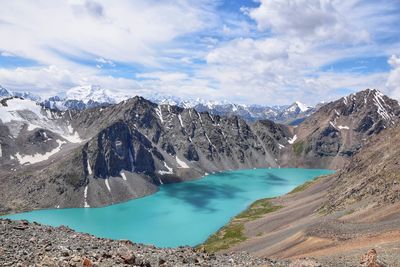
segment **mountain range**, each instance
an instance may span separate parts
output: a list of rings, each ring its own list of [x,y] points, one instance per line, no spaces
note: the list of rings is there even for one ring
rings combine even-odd
[[[166,104],[178,106],[184,108],[193,108],[200,112],[208,112],[213,115],[232,116],[239,116],[247,121],[253,122],[257,120],[268,119],[277,122],[295,125],[299,123],[321,106],[324,104],[322,102],[315,107],[308,106],[298,101],[290,105],[276,106],[247,105],[241,104],[237,104],[226,101],[211,101],[198,98],[193,100],[184,100],[177,97],[158,94],[154,94],[144,97],[153,102],[159,104]],[[83,86],[77,86],[55,96],[43,99],[31,93],[25,92],[12,92],[2,87],[0,89],[0,97],[6,97],[15,96],[35,101],[48,108],[62,111],[69,110],[81,110],[99,107],[104,107],[121,102],[131,97],[120,93],[112,92],[97,85],[85,85]]]
[[[141,97],[136,97],[103,107],[88,108],[81,110],[61,110],[50,109],[31,100],[12,97],[4,98],[1,102],[0,146],[1,180],[3,185],[1,195],[1,212],[27,210],[33,208],[101,206],[149,194],[157,190],[158,185],[192,179],[211,173],[231,169],[273,167],[302,167],[339,169],[346,165],[360,150],[368,139],[386,129],[397,125],[400,111],[398,103],[376,90],[368,89],[323,105],[297,126],[281,124],[268,120],[247,121],[238,116],[223,116],[167,104],[156,104]]]

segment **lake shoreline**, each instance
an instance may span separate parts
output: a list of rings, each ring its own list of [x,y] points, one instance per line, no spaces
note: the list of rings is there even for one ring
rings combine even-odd
[[[175,247],[183,245],[195,246],[202,243],[232,218],[247,209],[249,205],[258,199],[280,196],[288,192],[297,186],[319,175],[333,172],[329,170],[289,168],[283,169],[255,169],[230,171],[209,175],[197,180],[163,185],[156,194],[101,208],[75,208],[38,210],[6,216],[2,218],[19,219],[26,219],[54,226],[65,225],[80,232],[85,232],[93,234],[99,237],[115,239],[129,239],[135,242],[154,244],[159,247]],[[203,221],[212,222],[205,225],[201,223]]]

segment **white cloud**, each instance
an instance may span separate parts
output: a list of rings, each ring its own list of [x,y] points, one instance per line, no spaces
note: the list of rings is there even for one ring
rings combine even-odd
[[[337,4],[338,1],[330,0],[260,0],[261,4],[258,8],[252,9],[248,11],[249,16],[256,21],[260,30],[270,29],[275,33],[289,35],[306,39],[316,39],[320,40],[329,39],[334,39],[340,41],[355,43],[360,42],[365,42],[369,40],[369,35],[367,31],[359,28],[347,21],[347,17],[340,13],[340,5]]]
[[[239,101],[254,103],[285,104],[292,101],[301,100],[312,105],[321,100],[339,96],[340,92],[361,90],[367,88],[379,88],[384,91],[388,91],[385,85],[388,74],[383,72],[356,72],[349,69],[338,72],[330,71],[321,71],[322,67],[344,59],[374,56],[385,56],[389,46],[375,42],[370,36],[379,37],[386,33],[390,24],[393,28],[394,19],[391,15],[387,16],[388,11],[394,9],[392,2],[378,5],[374,2],[362,3],[357,0],[342,1],[326,0],[287,0],[283,1],[271,0],[261,0],[258,8],[244,10],[247,14],[257,22],[258,30],[268,32],[267,37],[257,38],[238,38],[227,42],[211,50],[206,57],[207,65],[200,72],[202,76],[212,80],[223,93],[235,98]]]
[[[222,98],[237,102],[265,104],[285,104],[297,100],[312,104],[318,101],[339,96],[340,92],[376,87],[400,98],[398,57],[393,56],[389,62],[393,66],[390,73],[365,73],[348,70],[338,70],[323,71],[323,67],[342,60],[372,56],[386,56],[399,53],[399,43],[380,41],[399,36],[400,32],[395,26],[399,23],[396,1],[381,2],[354,0],[259,0],[260,6],[256,8],[241,8],[247,17],[240,13],[230,16],[225,13],[221,15],[216,7],[220,1],[171,0],[159,1],[124,0],[118,1],[96,0],[35,1],[22,0],[18,1],[5,1],[0,7],[0,36],[7,36],[0,43],[1,56],[13,55],[39,61],[39,66],[27,68],[0,68],[0,84],[11,89],[34,89],[37,93],[50,95],[77,85],[98,84],[107,89],[118,89],[131,95],[140,94],[162,93],[184,97]],[[124,70],[121,76],[132,78],[119,78],[108,76],[109,73],[120,75],[118,67]]]
[[[391,65],[392,69],[389,74],[386,85],[387,87],[390,91],[391,96],[396,97],[394,98],[400,99],[400,57],[396,55],[392,55],[389,60],[388,63]]]
[[[203,5],[184,0],[177,1],[173,4],[169,1],[157,1],[153,0],[145,1],[136,0],[126,1],[56,1],[48,0],[38,1],[22,0],[20,1],[4,1],[0,6],[1,21],[4,22],[0,28],[0,35],[4,37],[0,43],[0,49],[19,56],[33,59],[45,64],[63,66],[71,66],[70,58],[83,59],[94,59],[99,57],[118,62],[139,63],[149,65],[157,65],[158,48],[162,45],[172,41],[179,36],[201,29],[205,26],[206,10]]]
[[[149,73],[143,73],[136,75],[139,78],[153,79],[165,82],[173,82],[187,79],[188,78],[187,74],[178,72],[151,72]]]
[[[2,51],[0,54],[2,57],[10,57],[14,56],[14,55],[6,51]]]
[[[33,88],[35,88],[34,92],[45,97],[53,96],[60,92],[75,86],[81,85],[96,84],[100,85],[104,88],[115,90],[120,90],[121,92],[130,93],[131,95],[149,93],[144,89],[135,81],[131,79],[119,78],[101,75],[91,70],[85,70],[81,69],[74,71],[54,66],[50,66],[48,67],[36,67],[8,69],[2,68],[0,70],[0,80],[2,85],[7,88],[17,91],[29,91]]]

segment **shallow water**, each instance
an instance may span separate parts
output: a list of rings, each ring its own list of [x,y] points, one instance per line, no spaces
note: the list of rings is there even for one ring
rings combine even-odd
[[[6,216],[11,219],[24,219],[54,226],[64,225],[81,232],[86,232],[97,236],[118,239],[127,239],[138,243],[153,244],[160,247],[176,247],[182,245],[194,246],[206,240],[209,235],[216,231],[257,199],[282,195],[308,180],[321,175],[334,173],[330,170],[300,169],[280,168],[282,169],[257,169],[230,171],[209,175],[198,180],[188,182],[163,185],[157,193],[149,196],[101,208],[81,208],[40,210]]]

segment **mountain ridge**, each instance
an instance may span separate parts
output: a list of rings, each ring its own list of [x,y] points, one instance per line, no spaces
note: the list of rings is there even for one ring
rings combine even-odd
[[[143,96],[156,104],[167,105],[175,105],[184,108],[193,108],[200,112],[208,112],[214,115],[219,115],[232,116],[237,115],[250,122],[252,122],[263,119],[269,119],[277,122],[291,124],[297,124],[318,109],[320,105],[314,107],[308,106],[298,101],[296,101],[290,105],[275,106],[259,105],[248,105],[233,103],[225,100],[221,101],[212,101],[198,98],[185,100],[177,97],[167,96],[159,94]],[[97,85],[85,85],[74,87],[60,94],[44,99],[27,92],[12,92],[3,88],[4,93],[4,97],[16,96],[36,101],[48,108],[55,109],[60,111],[71,110],[81,110],[107,106],[119,103],[132,97],[119,93],[114,93]],[[0,98],[2,94],[0,91]]]
[[[142,196],[156,191],[159,184],[197,178],[212,172],[238,168],[287,167],[342,168],[365,143],[359,141],[377,133],[397,122],[397,118],[391,124],[385,118],[389,106],[392,111],[391,116],[398,116],[398,102],[382,96],[376,91],[366,90],[355,95],[360,101],[344,98],[325,105],[297,127],[293,127],[263,120],[250,124],[237,116],[222,116],[169,105],[158,105],[141,97],[135,97],[110,106],[82,110],[52,111],[36,105],[36,111],[22,110],[13,111],[13,119],[0,126],[0,136],[2,153],[1,162],[4,167],[0,176],[7,181],[7,188],[22,187],[14,181],[22,179],[25,187],[36,188],[31,196],[35,203],[24,202],[25,195],[30,193],[23,190],[4,192],[2,210],[25,210],[31,207],[51,207],[100,206]],[[348,135],[348,131],[355,132],[354,137]],[[47,124],[40,124],[42,117]],[[49,195],[43,200],[44,191]],[[382,98],[385,103],[375,102]],[[4,104],[17,100],[9,99]],[[5,111],[11,107],[0,107]],[[48,165],[50,159],[56,163]],[[23,202],[14,203],[16,198]],[[14,138],[10,133],[10,128],[14,133]],[[348,127],[340,129],[344,124]],[[351,120],[353,124],[346,125]],[[42,184],[48,184],[45,189]]]

